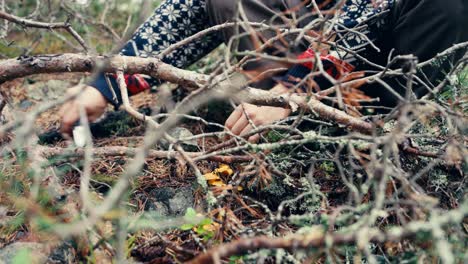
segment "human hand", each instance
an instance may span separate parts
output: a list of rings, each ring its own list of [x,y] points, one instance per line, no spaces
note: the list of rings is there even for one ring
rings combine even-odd
[[[265,125],[273,123],[273,122],[287,117],[291,113],[290,109],[280,107],[262,106],[257,106],[252,104],[244,103],[236,108],[231,114],[225,123],[225,125],[233,134],[242,136],[255,128],[251,125],[258,126]],[[248,140],[251,142],[256,142],[260,138],[260,134],[256,134],[249,137]]]
[[[59,113],[61,120],[61,132],[66,135],[71,135],[72,130],[74,125],[80,118],[80,104],[83,105],[85,111],[90,122],[97,120],[104,112],[107,106],[107,101],[103,95],[96,89],[94,87],[88,86],[81,88],[81,86],[76,86],[69,89],[66,94],[70,95],[75,94],[80,92],[80,89],[83,89],[82,93],[74,99],[67,102],[61,107]]]

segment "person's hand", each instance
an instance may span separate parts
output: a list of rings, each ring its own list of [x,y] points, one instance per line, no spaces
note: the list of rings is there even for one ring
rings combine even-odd
[[[86,86],[80,95],[76,98],[65,103],[60,109],[59,114],[61,118],[61,127],[60,129],[63,134],[70,135],[76,122],[80,119],[80,103],[84,107],[89,121],[92,122],[99,118],[104,112],[108,103],[104,96],[96,89],[90,86]],[[76,86],[71,88],[67,92],[67,94],[75,94],[79,92],[82,86]]]
[[[231,114],[225,123],[225,125],[233,134],[242,136],[247,133],[253,129],[251,123],[256,126],[266,125],[278,120],[285,118],[291,113],[291,110],[279,107],[261,106],[257,106],[252,104],[244,103],[236,108]],[[259,133],[251,136],[247,139],[251,142],[256,142],[260,137]]]

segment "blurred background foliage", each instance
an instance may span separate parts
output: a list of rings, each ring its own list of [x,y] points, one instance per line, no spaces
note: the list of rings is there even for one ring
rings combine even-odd
[[[121,38],[127,33],[132,33],[142,21],[151,14],[152,10],[160,4],[161,0],[115,0],[111,1],[99,0],[50,0],[44,1],[38,6],[36,0],[6,0],[5,11],[11,14],[21,17],[43,22],[64,22],[68,20],[76,31],[83,37],[90,47],[100,54],[108,52],[120,41],[108,29],[112,29],[116,35]],[[0,53],[4,57],[16,57],[22,55],[69,52],[76,52],[82,50],[72,37],[61,30],[41,30],[24,28],[10,23],[5,28],[5,22],[0,21],[1,35],[7,37],[8,41],[4,39],[0,40]],[[8,35],[4,35],[7,28]]]

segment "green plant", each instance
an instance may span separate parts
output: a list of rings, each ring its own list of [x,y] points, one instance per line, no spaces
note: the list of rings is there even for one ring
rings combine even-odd
[[[198,235],[205,241],[209,240],[213,237],[215,233],[212,227],[213,222],[212,220],[208,218],[204,218],[200,220],[199,216],[193,208],[188,208],[184,216],[184,220],[187,222],[181,226],[180,229],[185,231],[192,230]]]

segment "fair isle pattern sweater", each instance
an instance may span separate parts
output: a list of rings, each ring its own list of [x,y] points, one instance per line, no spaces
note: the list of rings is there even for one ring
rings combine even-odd
[[[205,11],[205,0],[166,0],[156,9],[154,13],[137,31],[121,51],[121,55],[145,57],[154,57],[170,45],[186,38],[211,26]],[[359,52],[369,47],[369,41],[375,40],[386,25],[386,15],[396,0],[322,0],[317,2],[318,5],[324,4],[328,7],[342,6],[336,24],[334,28],[337,34],[337,44],[347,49]],[[210,52],[222,42],[222,38],[217,34],[211,34],[203,38],[177,49],[164,58],[162,58],[163,62],[182,68],[187,67]],[[99,90],[111,104],[117,107],[121,104],[121,96],[113,74],[101,74],[91,85]],[[126,75],[125,78],[130,95],[137,93],[161,82],[151,78],[144,78],[140,75]],[[298,78],[304,77],[313,68],[302,65],[297,65],[290,69],[286,76],[291,75]],[[355,59],[345,52],[335,51],[334,55],[338,60],[353,64]],[[332,66],[336,59],[329,60],[324,58],[328,65]]]
[[[369,45],[369,41],[374,41],[387,26],[386,20],[386,16],[394,4],[394,0],[346,0],[341,13],[338,18],[338,23],[335,27],[338,37],[338,44],[346,48],[357,52]],[[357,32],[347,31],[347,29],[356,29]]]

